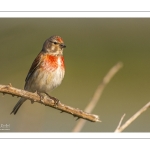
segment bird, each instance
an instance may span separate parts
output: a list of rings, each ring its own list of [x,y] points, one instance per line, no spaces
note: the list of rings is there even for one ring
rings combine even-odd
[[[58,101],[56,98],[50,96],[48,93],[60,85],[64,77],[65,73],[65,67],[63,53],[64,48],[66,48],[66,44],[65,46],[63,39],[60,36],[54,35],[45,40],[42,49],[35,59],[34,60],[29,70],[25,80],[24,90],[31,92],[37,92],[42,99],[42,92],[51,98],[53,98],[57,105]],[[14,107],[11,113],[9,114],[13,114],[15,115],[21,106],[27,99],[22,97],[20,99]]]

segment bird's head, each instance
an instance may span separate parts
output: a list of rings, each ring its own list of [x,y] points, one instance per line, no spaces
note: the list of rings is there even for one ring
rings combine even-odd
[[[43,45],[43,49],[41,49],[45,52],[48,52],[49,54],[59,56],[63,55],[63,48],[67,47],[64,45],[63,39],[59,36],[52,36],[46,40]]]

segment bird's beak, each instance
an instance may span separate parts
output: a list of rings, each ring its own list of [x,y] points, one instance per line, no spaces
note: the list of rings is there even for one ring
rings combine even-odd
[[[60,44],[61,49],[62,48],[66,48],[66,45],[62,44]]]

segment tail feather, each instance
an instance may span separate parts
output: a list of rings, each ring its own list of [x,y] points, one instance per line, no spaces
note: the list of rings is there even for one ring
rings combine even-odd
[[[14,115],[15,115],[21,106],[26,100],[26,98],[21,98],[14,107],[11,113],[10,114],[14,113]]]

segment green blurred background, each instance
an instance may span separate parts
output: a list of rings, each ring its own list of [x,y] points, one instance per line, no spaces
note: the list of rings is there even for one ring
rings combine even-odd
[[[42,45],[45,40],[52,35],[58,35],[62,37],[67,47],[64,51],[66,71],[65,77],[61,85],[50,94],[56,97],[63,103],[76,108],[84,109],[92,97],[95,90],[110,68],[120,61],[123,62],[124,66],[114,77],[107,86],[104,91],[100,100],[92,113],[99,115],[103,123],[97,123],[87,122],[82,131],[83,132],[113,132],[116,128],[122,115],[126,112],[126,116],[124,122],[148,102],[150,101],[150,19],[138,18],[123,19],[119,18],[34,18],[0,18],[0,84],[6,84],[10,83],[15,87],[23,89],[24,85],[24,81],[32,62],[42,48]],[[31,104],[30,101],[26,101],[15,116],[10,114],[14,106],[19,99],[20,98],[0,94],[0,124],[10,124],[10,132],[71,132],[77,122],[73,116],[53,109],[37,103]],[[147,110],[127,128],[126,128],[124,132],[150,132],[150,110]]]

